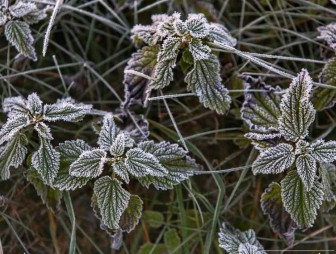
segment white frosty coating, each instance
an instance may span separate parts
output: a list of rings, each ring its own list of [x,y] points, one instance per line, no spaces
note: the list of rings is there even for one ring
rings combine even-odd
[[[41,122],[40,122],[36,124],[35,123],[34,128],[37,132],[40,137],[45,139],[49,139],[49,140],[53,139],[50,129],[45,123]]]
[[[281,134],[279,133],[262,133],[250,132],[243,135],[247,138],[257,140],[263,141],[264,140],[270,140],[272,139],[281,137]]]
[[[320,39],[322,39],[326,41],[331,48],[336,49],[336,23],[332,22],[334,23],[331,23],[326,26],[319,27],[318,29],[317,29],[320,34],[321,35],[317,37]]]
[[[23,17],[28,14],[32,12],[37,10],[36,4],[34,3],[29,3],[21,1],[18,2],[18,3],[9,7],[9,12],[10,10],[11,15],[17,18],[19,18]]]
[[[311,155],[317,160],[320,162],[328,163],[332,162],[336,160],[336,141],[330,141],[326,142],[322,140],[319,140],[311,144],[311,146],[310,146],[313,150]]]
[[[171,60],[165,61],[161,61],[157,63],[154,69],[154,73],[153,75],[155,79],[155,81],[153,81],[149,84],[154,88],[157,89],[161,89],[169,85],[172,80],[173,82],[173,69],[176,65],[176,58]]]
[[[310,191],[314,183],[314,181],[317,169],[317,162],[312,156],[308,154],[304,154],[297,157],[296,162],[297,171],[305,187],[306,191]]]
[[[33,166],[41,176],[43,181],[49,185],[51,185],[53,181],[57,175],[60,165],[60,156],[59,152],[54,149],[49,140],[40,137],[40,146],[38,150],[33,154],[32,159],[32,164]]]
[[[90,178],[80,177],[71,176],[69,173],[68,168],[61,168],[58,173],[52,185],[54,188],[64,191],[62,190],[70,191],[78,189],[86,185]]]
[[[27,140],[26,136],[22,134],[19,134],[14,137],[4,146],[0,147],[0,179],[3,180],[7,180],[10,176],[10,171],[9,171],[11,167],[17,168],[18,167],[22,164],[25,158],[28,151],[28,149],[24,146],[27,144]]]
[[[124,151],[125,151],[126,143],[126,137],[124,133],[119,133],[121,134],[118,134],[110,148],[110,151],[111,155],[115,156],[119,156],[123,155]]]
[[[293,152],[293,146],[289,144],[282,143],[274,147],[268,148],[261,152],[258,157],[253,163],[252,166],[253,174],[261,173],[268,174],[275,174],[283,172],[284,170],[288,168],[293,164],[295,160],[295,156]]]
[[[61,155],[61,159],[64,161],[71,162],[71,163],[78,159],[82,152],[91,150],[94,149],[85,142],[85,141],[79,139],[75,140],[66,141],[63,143],[59,144],[58,149]]]
[[[307,192],[298,174],[294,171],[290,171],[287,175],[281,182],[281,195],[284,207],[296,224],[301,228],[307,228],[312,227],[316,217],[317,211],[321,205],[323,200],[323,187],[321,183],[316,179],[310,191]]]
[[[187,19],[186,21],[186,25],[190,34],[191,35],[196,38],[203,38],[209,35],[209,26],[204,14],[189,14]]]
[[[209,37],[214,43],[215,41],[225,45],[230,45],[228,46],[235,47],[237,43],[237,42],[236,38],[232,37],[227,28],[224,26],[220,24],[214,23],[210,23],[209,28]]]
[[[191,53],[195,61],[206,59],[208,59],[210,56],[211,50],[209,46],[203,44],[201,40],[200,39],[196,39],[194,38],[189,45],[189,50]]]
[[[39,115],[41,114],[43,109],[42,104],[42,102],[40,98],[36,93],[31,93],[33,94],[28,95],[27,100],[27,107],[29,111],[32,115]]]
[[[209,59],[200,60],[194,62],[194,66],[192,70],[185,76],[185,81],[188,85],[187,89],[195,93],[198,97],[203,106],[212,110],[215,110],[218,114],[222,114],[226,113],[230,106],[231,100],[230,96],[228,95],[228,91],[221,82],[221,78],[219,72],[220,65],[217,57],[212,54],[211,53]]]
[[[28,116],[24,115],[19,115],[18,117],[14,118],[14,117],[7,120],[7,121],[2,127],[0,131],[0,145],[7,141],[8,141],[14,137],[18,132],[29,124],[29,120]]]
[[[100,149],[93,149],[95,150],[84,151],[79,157],[79,158],[72,163],[69,169],[69,174],[76,177],[85,177],[94,178],[99,176],[103,172],[103,168],[105,163],[106,156],[106,152],[104,150]]]
[[[257,246],[252,245],[249,243],[242,243],[239,245],[238,252],[240,254],[259,254],[261,253]]]
[[[298,76],[294,78],[288,89],[283,97],[281,102],[280,107],[282,113],[279,119],[279,129],[281,134],[288,140],[294,141],[305,138],[308,134],[308,129],[311,124],[314,120],[315,116],[315,110],[312,103],[310,102],[310,98],[312,90],[312,81],[306,69],[302,69]]]
[[[120,182],[107,176],[104,176],[95,181],[94,186],[94,193],[97,198],[97,203],[103,224],[109,228],[114,230],[119,228],[119,224],[120,218],[123,213],[127,207],[129,202],[130,197],[130,193],[123,189]]]
[[[218,234],[219,238],[218,237],[219,247],[220,247],[224,249],[227,253],[235,253],[239,254],[239,248],[241,244],[249,244],[257,248],[258,250],[258,254],[266,254],[263,247],[259,242],[256,237],[255,233],[252,229],[242,232],[239,230],[234,228],[230,225],[226,223],[223,223]]]
[[[8,19],[7,15],[5,15],[7,14],[1,11],[0,12],[0,26],[1,26],[5,25]]]
[[[122,180],[128,184],[130,180],[129,177],[125,163],[123,160],[121,160],[114,162],[112,165],[113,172],[115,172]]]
[[[31,33],[29,26],[26,22],[16,20],[12,20],[8,22],[7,22],[5,26],[5,30],[4,33],[7,40],[23,55],[35,61],[37,59],[35,50],[33,46],[34,39]]]
[[[168,174],[168,173],[167,169],[162,166],[157,158],[153,155],[149,153],[147,153],[142,150],[138,148],[134,148],[127,151],[125,164],[127,169],[130,174],[136,177],[142,177],[148,175],[157,176],[162,177]]]
[[[180,38],[174,37],[168,37],[168,38],[164,40],[159,53],[157,57],[157,62],[171,60],[176,59],[177,55],[178,57],[178,52],[179,46],[181,42]]]
[[[110,147],[112,146],[115,139],[117,135],[120,131],[116,125],[114,121],[113,116],[112,114],[109,114],[104,117],[103,122],[101,129],[99,133],[99,137],[98,142],[97,142],[101,149],[103,149],[107,151],[109,151]]]

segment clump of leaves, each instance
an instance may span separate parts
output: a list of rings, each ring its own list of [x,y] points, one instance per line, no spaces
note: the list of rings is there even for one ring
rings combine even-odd
[[[152,89],[161,89],[169,85],[173,80],[173,70],[176,66],[178,60],[183,67],[184,71],[188,71],[185,77],[188,91],[192,91],[197,96],[204,107],[214,110],[220,114],[224,114],[229,109],[231,101],[228,91],[221,82],[220,72],[220,64],[218,58],[212,51],[209,45],[216,42],[234,47],[236,44],[236,39],[234,39],[223,25],[215,23],[209,23],[203,14],[189,14],[186,20],[182,21],[178,12],[170,16],[166,15],[152,15],[152,25],[136,25],[132,30],[132,38],[135,45],[141,47],[137,52],[132,55],[125,70],[124,84],[125,86],[125,107],[134,104],[146,105],[149,96]],[[138,73],[148,75],[150,79],[146,79]]]
[[[227,253],[234,254],[266,254],[263,247],[259,242],[256,237],[255,233],[252,229],[242,232],[240,230],[233,228],[229,223],[223,223],[218,234],[219,236],[219,247],[223,248]]]
[[[57,121],[76,122],[82,120],[85,115],[90,111],[91,105],[76,103],[70,98],[58,100],[55,104],[43,104],[39,97],[36,93],[31,93],[26,100],[22,96],[6,98],[3,102],[3,110],[7,115],[7,120],[0,130],[0,174],[1,180],[7,180],[10,176],[10,168],[17,168],[22,165],[28,153],[28,145],[32,142],[30,133],[33,129],[38,135],[39,139],[39,149],[32,153],[31,162],[32,166],[38,173],[45,184],[51,185],[57,174],[60,166],[60,154],[55,149],[51,143],[53,137],[47,123],[52,123]]]
[[[282,97],[276,92],[281,88],[273,88],[264,84],[248,78],[244,79],[246,84],[250,79],[245,97],[245,102],[242,108],[242,117],[253,132],[245,135],[252,140],[255,147],[260,150],[260,154],[252,165],[253,174],[275,174],[282,173],[287,170],[287,174],[280,184],[272,183],[263,195],[262,200],[263,211],[270,216],[272,229],[280,234],[290,243],[294,242],[292,238],[296,227],[301,228],[307,228],[313,226],[318,210],[326,196],[326,192],[330,192],[330,179],[325,177],[327,174],[325,164],[336,160],[336,141],[326,141],[318,139],[312,142],[308,141],[309,127],[313,123],[316,112],[310,99],[313,87],[311,78],[305,68],[293,80],[290,86]],[[266,92],[258,93],[248,91],[252,85],[264,86]],[[282,205],[287,213],[279,213]],[[292,221],[288,219],[288,213]]]
[[[0,27],[4,27],[4,33],[7,40],[23,55],[33,60],[37,60],[35,49],[33,46],[34,39],[32,33],[30,29],[30,25],[35,24],[47,17],[46,11],[50,8],[47,6],[41,9],[33,2],[27,1],[18,1],[14,4],[9,6],[9,0],[0,0]]]
[[[111,234],[114,238],[114,245],[117,249],[121,242],[121,232],[131,232],[137,224],[141,216],[143,203],[141,199],[138,195],[130,194],[122,185],[123,182],[129,184],[132,177],[137,179],[141,185],[148,187],[152,185],[157,189],[161,189],[165,190],[170,189],[175,185],[188,178],[198,166],[193,159],[188,156],[186,151],[175,144],[171,144],[165,141],[158,143],[151,141],[144,141],[135,143],[132,134],[126,130],[122,130],[116,125],[112,114],[109,114],[104,117],[103,123],[99,132],[98,147],[92,147],[81,140],[67,141],[59,145],[58,149],[62,161],[64,161],[64,165],[59,172],[53,183],[53,187],[62,190],[73,190],[82,187],[91,179],[95,179],[93,190],[92,205],[97,217],[101,220],[101,227]]]

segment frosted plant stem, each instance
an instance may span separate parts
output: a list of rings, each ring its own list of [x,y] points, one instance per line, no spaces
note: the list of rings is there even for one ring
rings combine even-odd
[[[57,0],[57,1],[54,7],[53,12],[50,19],[45,36],[43,45],[43,49],[42,53],[44,57],[46,54],[48,45],[51,32],[52,28],[56,18],[56,16],[60,8],[63,3],[64,0]]]

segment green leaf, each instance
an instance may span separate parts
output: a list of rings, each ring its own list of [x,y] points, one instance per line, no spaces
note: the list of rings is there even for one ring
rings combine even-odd
[[[44,108],[43,112],[44,114],[43,118],[44,120],[53,122],[56,121],[77,122],[82,120],[84,117],[90,110],[92,106],[79,103],[73,103],[70,101],[65,99],[53,104],[49,105],[45,105]]]
[[[164,176],[168,173],[167,169],[162,166],[157,158],[153,155],[142,150],[138,148],[134,148],[127,151],[125,164],[127,169],[130,174],[136,177],[142,177],[147,175],[158,176]]]
[[[123,155],[123,154],[125,150],[126,142],[126,138],[127,138],[124,133],[119,133],[116,137],[113,143],[110,148],[110,151],[111,155],[115,156],[119,156]]]
[[[200,39],[197,39],[193,38],[189,44],[189,50],[191,53],[195,61],[207,59],[210,57],[211,49],[206,45],[204,45]]]
[[[168,38],[164,40],[160,51],[158,55],[158,62],[167,61],[176,59],[176,58],[178,54],[178,50],[181,42],[181,38],[175,37],[168,37]]]
[[[37,9],[24,16],[23,19],[26,23],[31,24],[35,24],[44,19],[47,17],[47,11],[50,7],[46,6],[48,7],[46,7],[42,9]]]
[[[55,150],[49,140],[39,137],[40,142],[40,146],[38,150],[33,154],[32,159],[32,164],[33,166],[41,176],[45,184],[52,185],[53,180],[54,180],[57,175],[60,165],[60,156],[59,152]]]
[[[12,5],[8,8],[11,15],[17,18],[20,18],[25,16],[31,12],[35,11],[37,8],[35,3],[23,2],[22,1],[17,3],[13,5]]]
[[[172,253],[179,254],[181,253],[181,240],[176,230],[177,229],[169,229],[171,230],[167,230],[164,235],[164,242],[167,249],[168,253]]]
[[[15,20],[10,20],[12,21],[7,22],[5,26],[5,35],[7,40],[23,55],[35,61],[37,60],[36,54],[35,50],[33,46],[34,39],[31,33],[29,26],[26,22]]]
[[[119,160],[115,162],[112,165],[113,172],[114,172],[124,181],[128,184],[130,180],[126,165],[125,164],[124,160]]]
[[[240,254],[258,254],[263,253],[258,249],[259,248],[255,246],[250,244],[251,243],[243,243],[239,245],[238,252]]]
[[[65,141],[64,143],[60,143],[57,148],[60,154],[61,158],[61,160],[70,163],[72,163],[79,158],[79,157],[84,151],[88,151],[92,150],[92,147],[88,145],[85,141],[78,139],[77,140]]]
[[[158,177],[150,175],[145,176],[138,179],[140,183],[148,188],[150,184],[153,184],[155,188],[164,190],[168,189],[172,189],[174,186],[187,179],[192,175],[194,171],[200,168],[200,166],[196,164],[194,160],[187,156],[187,152],[180,147],[176,144],[171,144],[165,141],[158,143],[154,143],[154,141],[144,141],[137,146],[146,152],[153,154],[159,161],[161,165],[167,169],[168,174],[163,177]]]
[[[209,37],[212,42],[218,42],[222,44],[232,46],[230,47],[235,47],[237,43],[237,40],[231,36],[230,32],[227,29],[227,28],[220,24],[216,23],[210,23],[209,28]]]
[[[112,114],[109,114],[105,116],[103,120],[103,124],[99,133],[99,137],[98,142],[99,147],[104,150],[109,151],[111,146],[112,146],[114,141],[116,138],[116,137],[120,131],[118,127],[116,125],[114,121],[113,116]]]
[[[150,84],[154,89],[161,89],[169,85],[172,80],[173,82],[174,77],[173,76],[173,68],[175,67],[176,63],[176,58],[173,58],[175,59],[165,61],[161,61],[157,63],[154,69],[153,78],[156,80],[152,80]]]
[[[92,178],[98,177],[103,172],[103,168],[105,163],[106,156],[106,152],[104,150],[100,149],[92,149],[94,150],[85,151],[70,165],[69,172],[71,176],[79,177]]]
[[[321,183],[322,183],[324,191],[324,203],[322,206],[323,212],[327,212],[334,208],[336,204],[336,169],[335,165],[328,163],[321,163],[320,166]]]
[[[2,127],[0,131],[0,145],[7,141],[11,140],[18,132],[29,124],[29,120],[28,116],[24,115],[19,115],[18,117],[14,117],[7,120],[7,121]]]
[[[187,19],[185,23],[190,34],[192,36],[196,38],[203,38],[209,35],[209,29],[208,22],[205,17],[204,14],[189,14]]]
[[[280,107],[282,114],[279,120],[279,129],[281,134],[288,140],[292,141],[296,141],[299,139],[304,139],[308,134],[308,129],[311,124],[314,120],[316,113],[312,104],[310,101],[310,97],[312,89],[312,81],[306,69],[302,69],[302,71],[292,81],[289,88],[283,97],[281,102]]]
[[[39,174],[35,169],[31,168],[27,172],[26,178],[34,187],[38,195],[41,199],[44,205],[45,204],[46,205],[48,209],[55,213],[56,212],[60,209],[61,200],[62,196],[62,192],[58,190],[52,188],[46,185]]]
[[[242,107],[241,112],[242,119],[246,122],[250,129],[256,131],[265,132],[278,131],[278,119],[281,114],[280,109],[281,95],[277,93],[281,91],[281,87],[273,87],[263,82],[259,79],[255,79],[250,76],[243,76],[243,75],[239,77],[242,78],[244,82],[244,90],[245,100]],[[255,89],[262,90],[262,92],[254,92]]]
[[[290,167],[294,163],[295,159],[295,155],[293,151],[293,145],[282,143],[276,146],[268,148],[262,151],[258,157],[253,163],[252,166],[253,174],[263,173],[264,174],[277,174],[282,172]]]
[[[333,107],[336,101],[336,89],[332,89],[323,87],[316,87],[313,91],[313,95],[312,100],[314,107],[316,110],[321,111],[327,108],[329,108]],[[328,85],[336,87],[336,57],[335,57],[331,59],[330,59],[326,65],[324,67],[320,75],[321,79],[321,83],[324,83]]]
[[[27,99],[27,108],[32,115],[41,115],[43,109],[42,104],[42,102],[40,98],[36,93],[33,93],[29,95]]]
[[[221,78],[219,74],[220,67],[218,59],[215,55],[211,54],[209,58],[203,60],[195,61],[193,69],[185,76],[185,81],[188,85],[187,89],[195,93],[199,97],[199,101],[203,104],[204,107],[214,110],[219,114],[223,114],[228,111],[231,101],[228,91],[221,82]]]
[[[147,100],[150,94],[151,87],[148,85],[152,82],[147,79],[140,76],[126,72],[130,70],[139,72],[152,77],[154,76],[154,68],[157,63],[157,58],[160,47],[159,45],[154,45],[156,46],[144,47],[132,54],[132,55],[126,66],[124,74],[124,78],[123,83],[125,87],[124,89],[125,97],[123,104],[126,107],[136,104],[143,105],[147,105]]]
[[[332,162],[336,160],[336,141],[330,141],[326,142],[322,140],[319,140],[311,144],[311,146],[310,147],[314,150],[311,152],[311,156],[315,158],[317,161],[327,163]]]
[[[119,229],[119,222],[121,217],[128,205],[130,198],[130,193],[123,189],[121,185],[121,182],[115,179],[111,179],[109,176],[104,176],[95,181],[94,186],[94,193],[97,198],[97,204],[102,218],[102,222],[110,229]]]
[[[157,211],[145,210],[147,211],[144,211],[142,219],[149,227],[154,228],[160,228],[164,223],[164,217],[162,213]]]
[[[169,253],[166,248],[164,244],[156,244],[150,243],[146,243],[142,245],[138,251],[137,254],[169,254]]]
[[[28,100],[26,100],[20,96],[15,96],[17,97],[8,97],[3,100],[3,104],[2,105],[4,113],[7,113],[9,119],[10,118],[16,118],[20,116],[24,116],[24,115],[28,114],[27,101]]]
[[[261,198],[261,207],[264,214],[268,216],[272,230],[276,233],[280,235],[286,242],[288,246],[292,246],[294,242],[295,238],[295,231],[297,227],[296,223],[292,220],[289,214],[283,206],[281,195],[281,187],[278,183],[272,182],[262,195]]]
[[[143,202],[139,196],[135,195],[130,195],[130,197],[128,205],[121,217],[119,223],[120,229],[125,232],[130,233],[135,227],[138,223],[140,218],[141,218],[143,206]]]
[[[47,125],[43,122],[38,122],[38,123],[34,125],[34,128],[37,132],[39,136],[40,137],[44,139],[52,140],[53,139],[49,126]]]
[[[253,246],[257,247],[258,251],[259,254],[266,254],[262,246],[258,241],[256,238],[255,232],[252,229],[242,232],[239,230],[234,228],[230,225],[226,223],[223,223],[220,229],[218,242],[219,240],[219,247],[223,248],[225,251],[231,254],[240,254],[239,249],[240,244],[244,244],[248,243]]]
[[[296,171],[290,171],[286,176],[281,182],[281,195],[285,209],[291,216],[291,217],[298,226],[300,228],[308,228],[312,226],[315,220],[319,207],[321,206],[324,194],[323,191],[323,186],[319,183],[317,177],[310,191],[306,191],[304,184],[302,182],[300,177]]]
[[[0,147],[0,176],[1,180],[5,180],[9,178],[10,176],[10,169],[11,167],[18,168],[23,162],[25,158],[28,151],[25,145],[27,145],[28,141],[25,135],[23,134],[17,134],[4,146]]]
[[[317,163],[315,159],[309,154],[304,154],[297,157],[296,162],[297,171],[305,187],[306,191],[310,191],[313,186],[316,174],[317,168]]]

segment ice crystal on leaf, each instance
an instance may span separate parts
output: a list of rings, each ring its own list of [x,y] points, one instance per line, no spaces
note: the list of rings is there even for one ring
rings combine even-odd
[[[12,46],[13,45],[23,56],[30,58],[35,61],[37,59],[35,50],[33,46],[34,39],[29,25],[34,24],[45,18],[47,16],[46,12],[48,7],[40,9],[37,6],[34,2],[24,1],[16,1],[18,2],[10,6],[1,6],[0,15],[0,26],[4,26],[4,33],[6,38]]]
[[[192,68],[187,75],[185,80],[188,84],[188,90],[192,91],[198,96],[201,103],[206,107],[216,111],[219,115],[227,112],[230,106],[231,100],[227,90],[221,82],[220,73],[220,67],[218,59],[212,52],[208,44],[217,42],[232,46],[236,46],[236,40],[231,36],[226,28],[222,25],[208,22],[203,14],[189,14],[186,20],[182,21],[178,12],[170,16],[166,15],[152,15],[153,24],[148,26],[136,25],[132,30],[132,39],[137,46],[146,45],[133,54],[127,66],[124,81],[126,95],[124,105],[130,106],[134,102],[146,106],[148,97],[151,89],[161,89],[169,85],[173,79],[173,70],[177,64],[177,61],[181,61],[178,56],[186,52],[190,53]],[[146,80],[142,77],[137,77],[128,70],[137,71],[150,76],[151,79]],[[151,52],[158,45],[159,49],[156,53],[156,59],[152,53],[150,62],[146,51]]]

